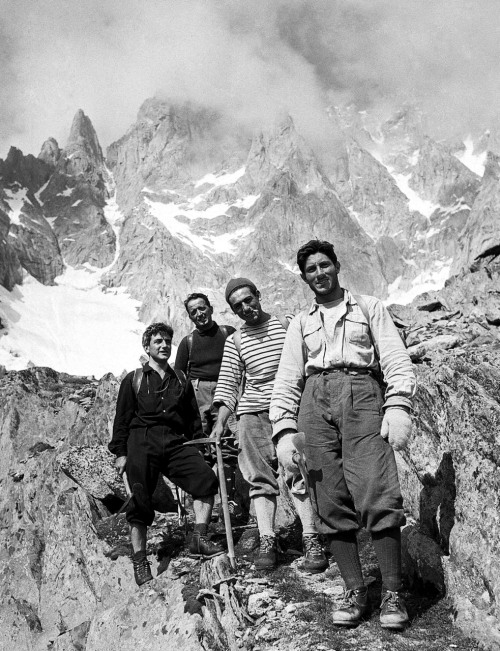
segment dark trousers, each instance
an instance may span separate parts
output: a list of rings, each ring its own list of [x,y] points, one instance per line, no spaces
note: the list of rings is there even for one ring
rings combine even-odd
[[[352,375],[339,372],[324,372],[310,376],[307,380],[300,407],[298,423],[299,430],[306,433],[305,454],[311,488],[311,498],[318,517],[318,528],[321,533],[332,534],[358,529],[360,522],[369,531],[377,532],[393,527],[399,527],[405,523],[403,505],[394,453],[389,443],[380,436],[383,398],[381,386],[370,374]]]
[[[184,437],[173,435],[167,428],[158,427],[150,429],[143,428],[131,431],[127,444],[127,460],[126,469],[128,478],[134,497],[127,511],[127,520],[148,526],[154,521],[154,511],[150,501],[156,486],[160,472],[180,488],[195,498],[208,497],[217,494],[218,482],[216,475],[205,461],[195,445],[183,446],[186,441]]]

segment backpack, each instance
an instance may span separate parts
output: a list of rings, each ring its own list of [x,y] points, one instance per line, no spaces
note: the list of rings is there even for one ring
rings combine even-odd
[[[194,331],[187,336],[188,357],[187,368],[187,376],[189,377],[190,373],[191,363],[191,359],[193,344],[194,335]],[[218,329],[223,333],[225,340],[229,336],[229,332],[226,325],[220,325]]]
[[[135,369],[134,374],[132,379],[132,383],[135,395],[137,396],[141,385],[144,373],[143,367]],[[178,369],[173,369],[180,384],[181,384],[183,394],[185,390],[187,383],[187,379],[186,374],[182,371]]]

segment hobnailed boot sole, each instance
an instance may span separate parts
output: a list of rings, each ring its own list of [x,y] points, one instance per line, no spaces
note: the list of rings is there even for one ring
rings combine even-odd
[[[380,622],[381,628],[389,630],[400,631],[404,631],[407,627],[409,625],[409,621],[405,621],[407,622],[393,623],[384,623]]]

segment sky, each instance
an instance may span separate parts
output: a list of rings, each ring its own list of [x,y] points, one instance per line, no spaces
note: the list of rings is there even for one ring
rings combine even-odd
[[[154,95],[178,101],[188,100],[222,110],[254,129],[265,126],[283,112],[290,113],[305,136],[319,140],[328,128],[325,106],[353,102],[358,106],[387,116],[405,101],[419,101],[430,116],[430,130],[438,135],[481,130],[497,119],[500,78],[500,25],[497,0],[273,0],[78,0],[1,0],[0,31],[0,158],[4,158],[11,144],[37,156],[43,141],[51,135],[65,145],[74,112],[81,107],[91,119],[104,148],[123,135],[134,121],[141,102]]]

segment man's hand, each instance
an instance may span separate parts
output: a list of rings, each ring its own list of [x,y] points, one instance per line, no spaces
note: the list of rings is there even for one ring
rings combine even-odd
[[[214,438],[219,445],[225,429],[225,425],[222,423],[221,419],[218,419],[214,426],[212,431],[211,434],[211,438]]]
[[[224,404],[219,407],[218,417],[210,436],[216,440],[216,442],[220,444],[222,436],[225,430],[226,424],[232,412]]]
[[[385,412],[380,433],[383,438],[387,439],[394,450],[402,450],[407,446],[411,432],[411,419],[409,414],[405,409],[398,407],[388,407]]]
[[[115,468],[118,472],[120,476],[122,476],[126,466],[127,457],[125,456],[120,456],[115,459]]]

